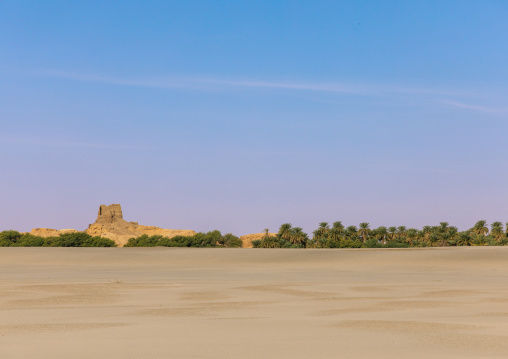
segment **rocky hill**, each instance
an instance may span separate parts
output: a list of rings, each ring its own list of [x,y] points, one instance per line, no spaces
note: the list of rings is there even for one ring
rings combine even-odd
[[[265,235],[264,231],[263,233],[258,233],[241,236],[240,239],[241,239],[243,243],[242,247],[245,248],[252,248],[252,241],[257,240],[259,240],[265,236]],[[274,233],[269,233],[270,236],[275,236],[278,234]]]
[[[35,228],[30,231],[31,235],[42,237],[49,237],[58,236],[62,234],[69,233],[75,233],[80,232],[74,229],[63,229],[59,230],[47,228]]]
[[[136,222],[128,222],[124,220],[122,210],[120,204],[113,204],[108,206],[104,204],[100,206],[96,221],[88,226],[84,232],[90,235],[108,238],[114,241],[119,246],[124,246],[127,242],[129,238],[138,237],[145,234],[150,236],[155,235],[161,235],[165,237],[186,236],[191,236],[197,233],[192,230],[184,230],[166,229],[153,226],[148,226],[140,225]],[[71,229],[58,230],[43,228],[34,228],[30,233],[34,235],[45,237],[57,236],[61,234],[78,232],[77,230]]]

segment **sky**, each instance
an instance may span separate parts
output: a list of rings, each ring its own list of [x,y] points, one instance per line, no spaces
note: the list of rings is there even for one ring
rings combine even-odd
[[[240,235],[277,229],[284,222],[311,232],[322,222],[342,221],[346,225],[395,226],[420,227],[446,221],[464,231],[480,220],[508,222],[508,142],[508,2],[503,0],[417,1],[224,1],[42,1],[0,0],[0,230],[13,229],[24,231],[39,227],[84,229],[94,221],[100,204],[121,203],[125,220],[167,228],[207,231],[215,229]]]

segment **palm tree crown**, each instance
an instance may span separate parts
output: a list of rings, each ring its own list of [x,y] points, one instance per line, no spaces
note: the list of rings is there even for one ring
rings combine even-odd
[[[494,239],[498,240],[503,237],[504,237],[503,229],[503,225],[502,222],[496,221],[491,224],[491,234],[496,238]]]
[[[481,220],[477,222],[472,229],[472,232],[479,235],[484,235],[488,234],[489,230],[487,226],[486,227],[487,221],[485,220]]]
[[[305,245],[306,242],[308,238],[306,233],[304,233],[302,228],[300,227],[296,227],[292,229],[291,237],[290,238],[290,242],[294,244]]]
[[[286,240],[289,240],[291,236],[291,230],[292,226],[290,223],[286,223],[281,225],[279,230],[278,235],[282,238]]]
[[[395,235],[397,231],[397,227],[393,226],[389,227],[388,228],[388,232],[390,235],[390,239],[394,239],[395,237]]]
[[[332,224],[332,228],[334,228],[338,230],[340,231],[338,232],[343,232],[344,228],[344,226],[341,221],[337,221]]]
[[[369,223],[365,222],[363,222],[359,224],[358,235],[362,240],[364,242],[367,240],[370,232]]]

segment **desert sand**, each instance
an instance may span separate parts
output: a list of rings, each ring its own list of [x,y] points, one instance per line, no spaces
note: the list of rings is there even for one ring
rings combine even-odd
[[[345,250],[211,249],[189,248],[0,248],[0,358],[504,358],[508,357],[508,248],[480,247],[457,248]]]

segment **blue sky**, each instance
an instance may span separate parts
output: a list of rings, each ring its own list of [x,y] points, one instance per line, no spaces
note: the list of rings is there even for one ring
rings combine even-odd
[[[100,204],[122,203],[125,218],[149,225],[205,231],[215,228],[240,235],[262,231],[289,222],[311,232],[319,222],[341,220],[347,225],[369,222],[371,227],[397,225],[416,227],[446,221],[464,230],[480,219],[508,221],[507,201],[508,65],[508,4],[504,1],[156,1],[3,1],[0,9],[0,229],[29,230],[36,227],[85,229],[94,219]]]

